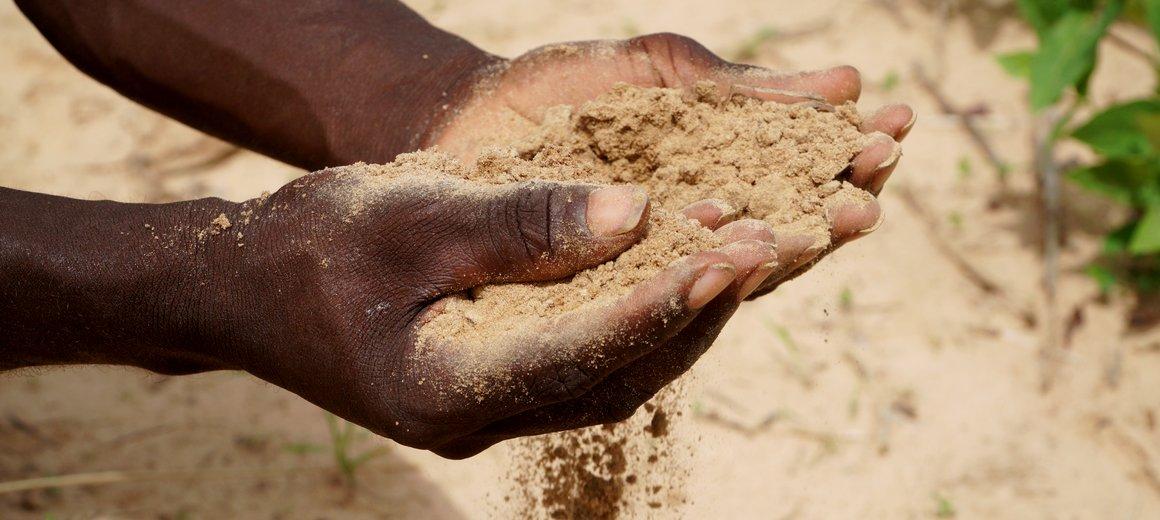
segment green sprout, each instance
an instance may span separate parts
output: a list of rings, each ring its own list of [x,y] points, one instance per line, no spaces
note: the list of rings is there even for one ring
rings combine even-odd
[[[737,61],[747,61],[752,60],[757,57],[759,51],[765,43],[777,37],[779,33],[778,29],[768,26],[763,26],[741,42],[733,54],[733,59]]]
[[[358,468],[367,462],[375,458],[387,454],[387,446],[380,446],[357,454],[352,453],[354,444],[359,440],[367,435],[366,431],[353,424],[338,418],[332,414],[326,413],[326,418],[331,439],[332,455],[339,470],[348,484],[353,484],[355,480],[355,474]]]

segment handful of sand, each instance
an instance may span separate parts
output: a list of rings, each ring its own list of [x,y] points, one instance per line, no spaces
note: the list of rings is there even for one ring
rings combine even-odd
[[[860,119],[852,103],[823,111],[817,104],[786,105],[739,96],[720,99],[713,84],[705,82],[693,94],[679,90],[619,85],[607,94],[576,108],[562,106],[549,109],[542,124],[534,132],[483,152],[469,168],[445,154],[429,151],[400,155],[390,164],[379,166],[359,165],[348,167],[352,173],[402,181],[419,176],[445,175],[482,183],[499,184],[536,180],[639,185],[649,192],[652,208],[645,238],[613,260],[555,283],[493,285],[476,288],[472,294],[451,298],[443,310],[420,330],[421,338],[453,339],[461,343],[479,342],[510,331],[527,329],[529,319],[553,319],[584,307],[611,303],[683,256],[723,245],[716,235],[679,212],[687,205],[705,199],[717,199],[742,217],[765,220],[780,234],[813,236],[815,247],[827,247],[830,233],[825,209],[870,199],[871,195],[838,178],[868,139],[859,131]]]
[[[549,110],[542,125],[531,135],[482,154],[472,168],[457,167],[451,174],[475,181],[496,183],[543,180],[640,185],[650,194],[652,209],[646,238],[614,260],[579,273],[568,280],[547,284],[507,284],[477,288],[470,297],[452,299],[442,313],[425,326],[422,335],[472,341],[527,327],[527,318],[554,318],[588,305],[604,305],[630,292],[636,284],[653,277],[673,261],[686,255],[723,245],[714,234],[678,213],[687,204],[710,198],[723,201],[742,217],[766,220],[780,233],[812,235],[818,248],[827,246],[830,234],[825,209],[870,198],[868,193],[837,179],[867,139],[859,130],[860,119],[852,103],[824,112],[812,104],[787,105],[738,96],[720,100],[713,84],[702,84],[693,95],[679,90],[618,85],[613,91],[578,108],[563,106]],[[408,169],[426,166],[447,167],[448,160],[423,153],[399,156],[394,167]]]

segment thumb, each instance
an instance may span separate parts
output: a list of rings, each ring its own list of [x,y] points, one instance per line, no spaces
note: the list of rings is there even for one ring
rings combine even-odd
[[[649,212],[649,198],[642,189],[632,186],[601,186],[537,181],[506,185],[460,202],[466,206],[453,212],[457,221],[451,244],[445,244],[444,251],[450,255],[444,258],[454,270],[448,290],[457,291],[484,284],[495,283],[547,281],[566,277],[614,258],[644,236]]]

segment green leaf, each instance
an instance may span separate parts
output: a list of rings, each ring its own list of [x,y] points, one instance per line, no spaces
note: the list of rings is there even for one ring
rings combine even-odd
[[[1124,204],[1135,206],[1142,206],[1156,189],[1156,180],[1160,173],[1160,164],[1155,160],[1134,161],[1114,159],[1095,165],[1076,168],[1066,174],[1068,179],[1086,189],[1106,196]]]
[[[1160,252],[1160,205],[1153,205],[1148,207],[1145,213],[1137,224],[1128,247],[1130,253],[1140,255]]]
[[[1113,106],[1096,115],[1072,133],[1073,137],[1091,146],[1094,151],[1110,158],[1120,158],[1153,156],[1160,152],[1160,99],[1148,99]]]
[[[1160,42],[1160,0],[1143,0],[1145,15],[1153,34],[1154,39]]]
[[[1104,240],[1103,247],[1104,254],[1112,256],[1123,253],[1127,250],[1128,245],[1139,221],[1133,220],[1120,227],[1106,235]]]
[[[1091,264],[1085,269],[1085,273],[1096,282],[1102,294],[1106,295],[1110,293],[1117,283],[1117,279],[1114,273],[1106,267],[1098,264]]]
[[[1018,0],[1017,4],[1020,12],[1025,20],[1034,28],[1041,38],[1047,31],[1069,8],[1069,2],[1065,0]]]
[[[1061,17],[1042,35],[1040,49],[1031,61],[1031,88],[1030,99],[1032,107],[1038,110],[1055,103],[1067,87],[1075,87],[1082,95],[1086,90],[1086,85],[1095,64],[1097,45],[1107,28],[1123,8],[1123,0],[1112,0],[1097,18],[1083,11],[1069,10]]]
[[[1031,65],[1034,55],[1034,51],[1017,51],[1008,53],[1001,54],[996,57],[998,64],[1010,75],[1017,78],[1028,79],[1031,74]]]

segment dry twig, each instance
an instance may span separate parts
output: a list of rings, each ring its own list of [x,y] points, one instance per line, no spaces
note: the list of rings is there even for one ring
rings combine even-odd
[[[1043,271],[1042,284],[1045,296],[1044,342],[1040,349],[1041,371],[1041,390],[1046,392],[1051,388],[1063,358],[1063,351],[1060,339],[1061,333],[1057,296],[1061,226],[1060,177],[1059,166],[1054,157],[1054,132],[1060,117],[1056,111],[1050,110],[1038,119],[1033,136],[1035,170],[1038,175],[1038,185],[1040,192],[1040,219],[1042,223]]]
[[[900,186],[896,190],[905,205],[920,221],[927,230],[927,234],[935,248],[962,274],[965,279],[986,295],[996,298],[1012,311],[1017,314],[1024,323],[1032,324],[1036,322],[1034,312],[1014,303],[998,283],[992,280],[977,269],[951,244],[939,232],[938,221],[909,186]]]
[[[174,470],[118,470],[71,474],[0,482],[0,495],[10,493],[42,489],[158,480],[165,479],[193,480],[210,477],[215,478],[251,478],[271,474],[278,474],[303,471],[327,471],[333,469],[333,465],[279,468],[229,468]]]
[[[955,116],[964,131],[975,146],[994,170],[1002,183],[1010,167],[998,155],[975,123],[973,114],[964,111],[954,105],[928,75],[920,64],[913,63],[913,74],[920,87],[930,95],[936,102],[941,112]]]

